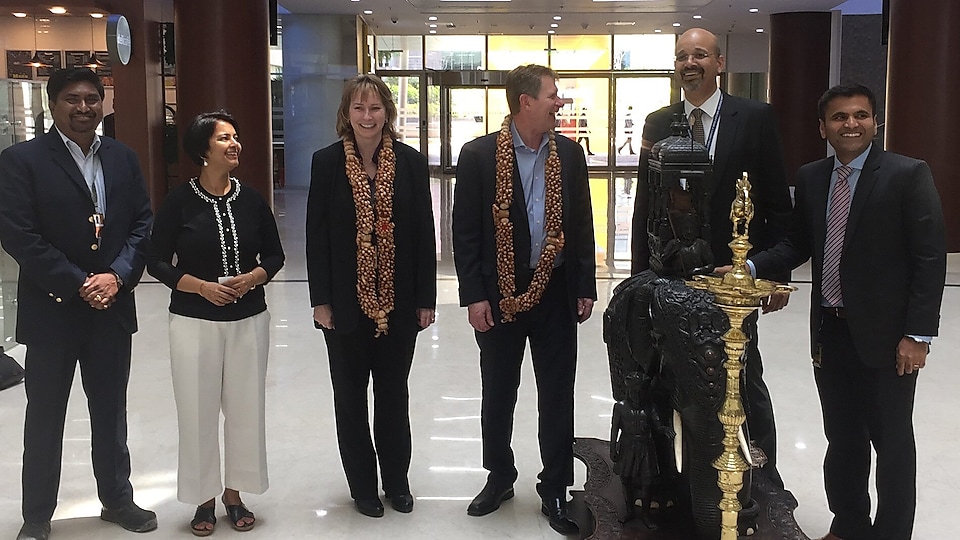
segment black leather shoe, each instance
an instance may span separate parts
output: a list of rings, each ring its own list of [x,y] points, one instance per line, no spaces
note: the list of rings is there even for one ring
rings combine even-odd
[[[403,513],[408,513],[412,512],[414,504],[414,497],[409,493],[405,493],[387,497],[390,501],[392,507],[395,511]]]
[[[355,499],[355,505],[358,512],[366,516],[377,518],[384,516],[384,508],[379,498],[374,498],[372,499]]]
[[[157,515],[152,511],[143,509],[131,502],[126,505],[113,509],[102,509],[100,516],[102,520],[118,524],[123,528],[129,531],[138,533],[149,532],[157,529]]]
[[[46,540],[50,537],[51,526],[49,521],[44,522],[25,522],[18,533],[17,540]]]
[[[564,498],[555,497],[542,499],[541,513],[548,517],[550,526],[557,532],[563,535],[568,535],[577,534],[579,531],[577,524],[571,520],[568,516],[566,508],[566,502]]]
[[[502,489],[488,480],[480,493],[475,497],[468,507],[467,514],[471,516],[484,516],[497,510],[503,501],[510,499],[514,496],[514,491],[512,485]]]

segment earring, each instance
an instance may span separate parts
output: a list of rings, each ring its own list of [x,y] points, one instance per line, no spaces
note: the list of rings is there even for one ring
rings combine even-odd
[[[209,165],[206,159],[204,158],[202,158],[202,164],[204,167]]]

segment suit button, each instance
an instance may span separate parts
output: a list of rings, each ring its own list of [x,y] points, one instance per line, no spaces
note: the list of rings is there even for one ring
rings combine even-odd
[[[54,296],[54,293],[50,292],[52,293],[48,293],[49,297],[54,298],[55,294]]]
[[[58,297],[54,300],[58,303],[61,303],[62,301],[63,300],[59,297]]]
[[[97,251],[99,248],[98,244],[91,244],[91,250]]]
[[[88,222],[93,223],[94,218],[92,217],[94,216],[90,216],[89,218],[88,216]]]

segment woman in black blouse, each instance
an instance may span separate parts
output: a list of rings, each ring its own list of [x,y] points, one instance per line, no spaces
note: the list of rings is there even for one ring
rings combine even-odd
[[[261,494],[268,488],[265,437],[265,379],[269,346],[269,317],[263,287],[283,266],[284,256],[274,215],[262,196],[229,175],[238,165],[241,148],[234,118],[222,111],[198,115],[184,136],[184,150],[202,169],[200,176],[176,188],[167,196],[154,221],[148,272],[172,289],[170,305],[170,354],[179,431],[178,500],[198,505],[190,527],[195,536],[212,535],[215,523],[215,495],[220,494],[234,529],[250,530],[256,519],[241,501],[240,491]],[[220,476],[219,415],[224,415],[224,479]]]
[[[407,386],[418,331],[434,323],[436,295],[436,251],[427,159],[418,151],[397,141],[393,125],[398,113],[387,86],[374,75],[362,75],[346,82],[338,114],[337,131],[342,140],[314,153],[307,209],[306,249],[309,286],[315,326],[323,329],[330,365],[339,448],[350,491],[359,513],[378,518],[385,512],[378,491],[377,464],[379,460],[383,490],[395,511],[411,512],[414,504],[407,478],[411,456],[411,441]],[[368,421],[367,390],[372,374],[374,405],[373,445]]]

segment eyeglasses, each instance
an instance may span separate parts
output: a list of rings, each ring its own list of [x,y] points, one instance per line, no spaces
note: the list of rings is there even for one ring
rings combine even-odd
[[[688,59],[692,58],[698,61],[701,61],[713,55],[712,53],[708,53],[700,51],[689,55],[683,52],[677,54],[674,60],[678,63],[685,63]]]

